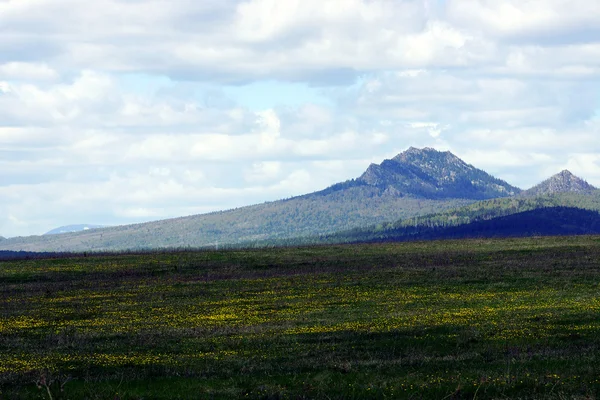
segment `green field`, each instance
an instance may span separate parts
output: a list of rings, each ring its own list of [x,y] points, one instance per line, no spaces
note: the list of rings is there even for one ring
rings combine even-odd
[[[320,398],[324,399],[395,398],[557,398],[597,399],[600,395],[600,237],[572,237],[334,246],[238,251],[175,252],[134,255],[113,255],[0,262],[0,398],[136,399],[171,398]]]

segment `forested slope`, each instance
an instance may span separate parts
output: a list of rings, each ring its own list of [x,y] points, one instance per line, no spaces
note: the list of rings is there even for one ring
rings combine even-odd
[[[313,194],[285,200],[240,208],[226,211],[139,224],[113,227],[66,234],[11,238],[0,242],[0,249],[9,250],[44,251],[94,251],[151,248],[195,247],[258,242],[269,240],[328,234],[361,226],[366,226],[452,208],[473,202],[465,199],[431,200],[406,196],[400,197],[366,186],[360,186],[341,191],[336,191],[327,195]]]
[[[347,242],[381,240],[399,240],[404,236],[413,238],[418,237],[425,238],[433,231],[441,231],[447,228],[465,226],[471,224],[495,219],[534,210],[564,208],[596,211],[600,211],[600,190],[593,190],[586,192],[578,192],[558,193],[533,197],[518,197],[487,200],[439,213],[404,219],[391,223],[379,224],[364,228],[355,229],[319,238],[305,238],[306,241],[337,242]],[[540,214],[545,218],[553,215],[544,211]],[[583,218],[584,215],[594,215],[582,213],[573,215]],[[515,217],[512,221],[517,222],[519,217]],[[578,219],[579,222],[585,222],[585,219]]]

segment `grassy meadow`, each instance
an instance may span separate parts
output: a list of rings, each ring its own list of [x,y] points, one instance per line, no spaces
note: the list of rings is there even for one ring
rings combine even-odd
[[[569,237],[351,245],[251,250],[99,255],[0,262],[0,399],[160,399],[183,398],[317,399],[408,398],[456,399],[513,398],[595,399],[600,397],[600,237]]]

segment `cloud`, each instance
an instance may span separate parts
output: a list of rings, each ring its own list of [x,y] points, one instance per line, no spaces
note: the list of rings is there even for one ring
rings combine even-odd
[[[306,104],[296,108],[272,109],[253,111],[235,106],[211,108],[202,107],[202,99],[189,99],[182,103],[179,97],[141,96],[123,89],[110,74],[85,70],[68,82],[40,83],[11,82],[7,97],[2,99],[4,116],[15,126],[0,126],[0,152],[6,155],[0,163],[0,202],[5,213],[14,217],[0,220],[0,229],[13,235],[44,232],[56,226],[78,221],[112,224],[178,216],[187,213],[211,211],[302,194],[357,175],[362,168],[342,169],[343,160],[364,156],[363,152],[386,148],[387,134],[379,130],[355,131],[354,121],[336,117],[331,111],[321,106]],[[285,127],[300,123],[306,118],[314,119],[299,133],[299,127],[287,131]],[[329,124],[330,132],[323,136],[319,131],[324,124]]]
[[[204,0],[105,0],[89,3],[73,0],[36,0],[28,1],[0,1],[0,203],[0,234],[6,236],[44,232],[59,225],[78,222],[116,224],[217,210],[302,194],[357,176],[372,162],[380,162],[411,146],[429,146],[452,151],[464,159],[522,187],[530,186],[567,167],[599,186],[598,159],[600,67],[600,6],[594,2],[551,0],[518,1],[464,0],[286,0]]]
[[[596,182],[596,186],[600,180],[600,155],[597,153],[584,153],[570,154],[567,160],[564,164],[564,169],[567,169],[574,173],[585,177],[592,182]]]
[[[2,76],[6,79],[17,80],[24,80],[28,81],[31,80],[35,81],[39,80],[44,81],[48,80],[51,81],[58,79],[59,76],[57,72],[44,64],[38,64],[19,62],[9,62],[4,64],[0,64],[0,76]]]
[[[245,180],[249,183],[256,183],[267,182],[272,181],[277,178],[281,175],[282,166],[281,162],[275,161],[267,161],[261,162],[253,163],[250,169],[244,172]]]
[[[499,2],[491,0],[448,0],[448,11],[449,19],[469,28],[483,31],[490,35],[511,41],[550,44],[557,43],[584,43],[599,38],[600,31],[597,22],[600,17],[600,7],[599,3],[582,0],[540,0],[528,1],[510,0]]]
[[[442,124],[448,126],[462,126],[491,128],[498,127],[517,129],[524,127],[565,127],[585,122],[593,117],[598,107],[600,100],[597,96],[598,84],[576,80],[555,80],[536,79],[528,80],[491,76],[474,76],[465,72],[442,71],[422,71],[418,73],[386,73],[365,81],[359,86],[357,91],[350,92],[343,101],[356,113],[398,120],[415,120],[419,123],[432,124]]]
[[[315,0],[278,2],[271,0],[209,2],[194,2],[183,0],[171,2],[154,1],[134,2],[107,0],[86,4],[71,0],[48,0],[33,2],[6,2],[1,5],[0,22],[12,40],[9,45],[19,44],[21,51],[12,59],[54,63],[78,69],[97,69],[114,72],[138,72],[169,75],[173,78],[243,83],[266,78],[305,81],[321,85],[350,83],[363,71],[412,66],[460,66],[480,58],[485,46],[476,38],[457,27],[435,17],[430,2],[406,0],[399,1],[329,0],[324,2]],[[48,50],[40,51],[42,37],[47,44]],[[15,50],[0,47],[0,53]]]

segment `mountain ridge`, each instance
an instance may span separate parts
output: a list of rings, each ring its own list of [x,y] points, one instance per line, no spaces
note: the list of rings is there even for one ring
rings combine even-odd
[[[367,169],[357,180],[358,182],[377,187],[393,190],[399,193],[405,193],[431,199],[456,198],[464,198],[474,200],[511,196],[521,192],[521,189],[510,185],[506,182],[492,176],[484,171],[466,163],[449,151],[441,152],[429,147],[421,149],[410,147],[409,149],[388,160],[384,160],[381,164],[371,164]]]
[[[522,193],[524,196],[531,196],[569,192],[576,192],[574,193],[596,190],[596,188],[588,183],[588,182],[576,176],[566,169],[554,175]]]
[[[412,147],[392,158],[379,164],[371,164],[361,176],[332,185],[322,190],[286,199],[217,212],[72,233],[15,238],[0,241],[0,250],[57,251],[100,251],[186,247],[203,247],[215,245],[260,243],[304,237],[328,235],[343,231],[379,224],[394,226],[390,221],[404,221],[445,212],[443,219],[456,220],[452,215],[460,209],[484,200],[509,204],[520,198],[521,190],[465,162],[450,152],[441,152],[431,148],[419,149]],[[504,215],[509,211],[503,209],[491,214],[498,216]],[[381,174],[371,179],[369,171]],[[534,201],[526,207],[538,207]],[[563,203],[549,202],[553,205],[563,205]]]

